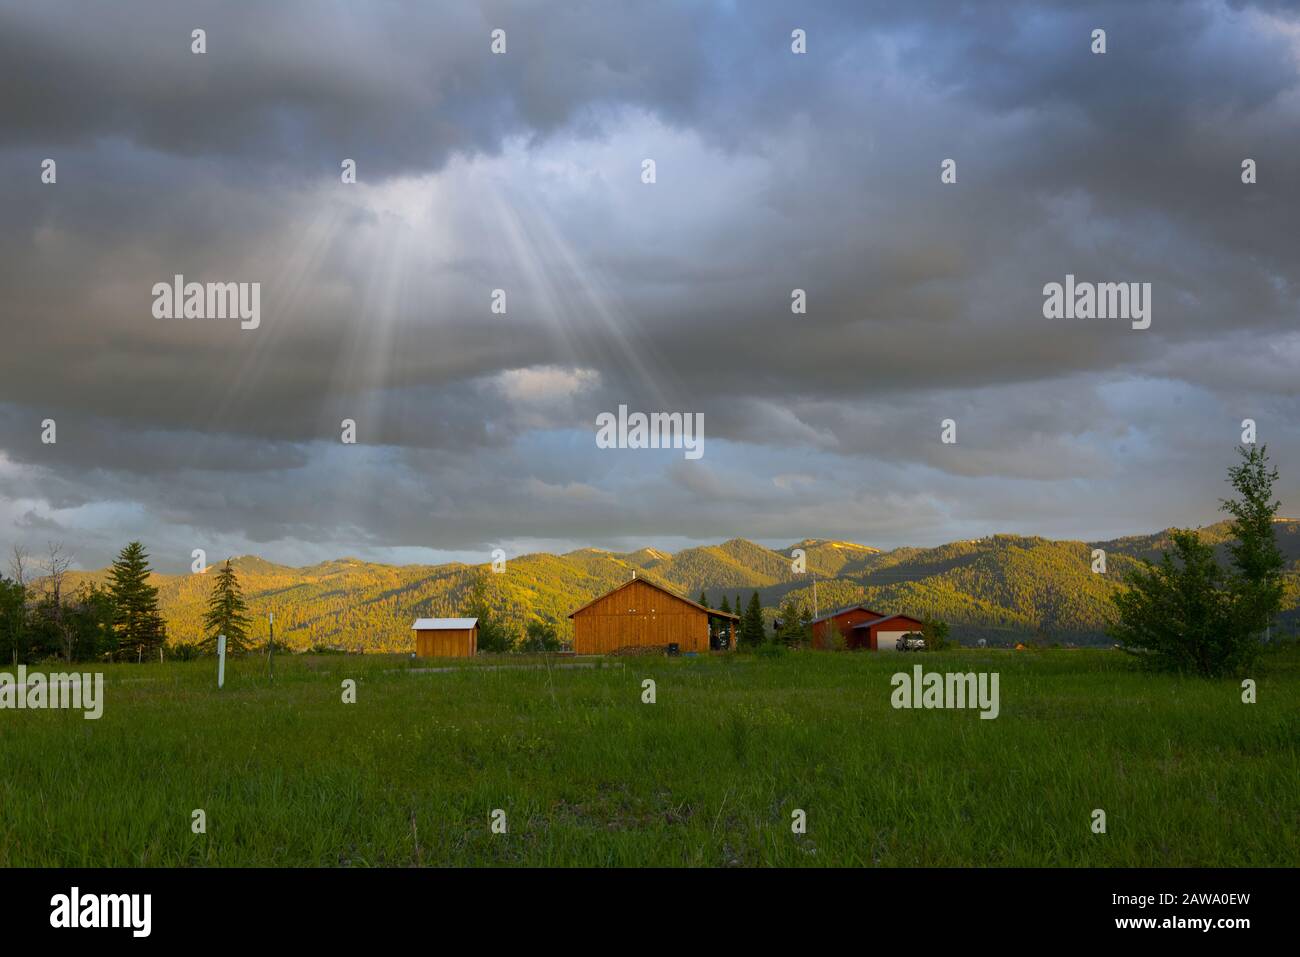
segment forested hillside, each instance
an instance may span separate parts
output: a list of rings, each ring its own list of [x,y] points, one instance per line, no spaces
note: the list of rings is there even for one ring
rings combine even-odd
[[[344,558],[304,568],[286,567],[248,556],[233,560],[255,621],[251,634],[257,643],[265,642],[267,611],[275,610],[277,639],[300,651],[315,645],[378,651],[402,651],[411,649],[410,622],[419,616],[450,616],[463,612],[469,583],[482,574],[493,604],[519,631],[533,618],[555,620],[563,639],[572,633],[567,615],[586,601],[636,574],[656,581],[696,600],[703,591],[713,606],[758,592],[769,621],[788,593],[812,607],[814,575],[820,612],[862,601],[883,612],[933,616],[947,620],[960,641],[1012,642],[1032,639],[1081,644],[1103,642],[1112,611],[1109,597],[1138,559],[1155,557],[1168,542],[1168,532],[1090,543],[1001,535],[926,549],[902,548],[886,552],[842,541],[807,540],[779,551],[742,539],[669,553],[647,548],[623,554],[587,548],[561,555],[539,553],[509,559],[505,573],[493,574],[486,565],[391,566]],[[154,576],[171,641],[197,641],[212,579],[207,575]],[[1276,522],[1277,539],[1289,562],[1285,626],[1291,628],[1300,602],[1300,520]],[[1091,569],[1093,547],[1107,551],[1107,572],[1096,575]],[[1225,522],[1201,530],[1220,547],[1227,541]],[[795,548],[802,551],[806,570],[798,575],[791,567]],[[104,572],[73,573],[71,585],[85,579],[103,580]]]

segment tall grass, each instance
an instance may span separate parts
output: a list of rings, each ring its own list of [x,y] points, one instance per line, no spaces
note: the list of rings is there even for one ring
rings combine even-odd
[[[105,716],[92,722],[73,712],[0,711],[0,865],[807,865],[941,865],[1182,866],[1293,865],[1300,856],[1300,657],[1272,657],[1258,678],[1258,704],[1242,704],[1239,683],[1138,674],[1116,653],[1096,651],[966,652],[923,655],[797,653],[783,658],[610,659],[591,669],[485,669],[476,663],[420,674],[399,657],[278,657],[273,687],[260,660],[234,661],[219,692],[213,662],[107,666]],[[981,721],[976,711],[904,711],[890,707],[890,676],[919,662],[929,670],[1000,672],[1001,717]],[[497,807],[507,812],[508,834],[491,834],[490,815]],[[657,704],[641,704],[641,680],[657,681]],[[791,834],[791,811],[807,811],[807,834]],[[357,704],[340,703],[344,678],[357,681]],[[191,811],[206,812],[207,834],[191,833]],[[1091,814],[1106,811],[1107,834],[1091,833]]]

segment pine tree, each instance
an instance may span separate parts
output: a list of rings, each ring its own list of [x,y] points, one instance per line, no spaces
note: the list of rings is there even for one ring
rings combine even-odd
[[[113,628],[115,643],[115,655],[124,660],[152,660],[152,655],[165,640],[166,628],[158,609],[158,589],[147,582],[150,572],[147,554],[140,542],[130,542],[120,553],[109,572],[109,591],[113,606]]]
[[[698,603],[705,608],[709,608],[708,601],[706,593],[702,590]]]
[[[731,613],[731,608],[728,602],[727,598],[724,593],[721,605],[719,610],[725,613]]]
[[[807,613],[803,606],[792,595],[788,595],[779,610],[780,627],[773,636],[788,645],[798,644],[806,639],[805,628],[807,622]]]
[[[740,630],[740,640],[752,648],[761,645],[766,638],[763,619],[761,603],[757,591],[754,591],[742,618]]]
[[[216,576],[203,623],[207,633],[203,645],[214,647],[219,635],[225,635],[227,642],[227,653],[231,655],[245,654],[249,649],[248,630],[251,621],[246,614],[247,608],[236,574],[228,559]]]

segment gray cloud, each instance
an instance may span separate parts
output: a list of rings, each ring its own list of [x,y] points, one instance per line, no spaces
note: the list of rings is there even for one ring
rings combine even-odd
[[[417,4],[325,11],[317,5],[123,4],[92,14],[80,5],[0,3],[3,229],[0,233],[0,543],[61,536],[97,565],[128,536],[155,540],[182,558],[204,542],[286,558],[472,555],[496,543],[667,543],[741,535],[779,542],[826,534],[880,545],[925,544],[1002,529],[1091,538],[1211,518],[1241,418],[1255,417],[1283,472],[1283,505],[1300,511],[1296,456],[1297,160],[1290,133],[1300,118],[1300,21],[1287,5],[1145,2],[1055,10],[1029,4]],[[1070,273],[1096,281],[1152,282],[1153,326],[1043,320],[1041,287]],[[623,402],[634,409],[703,412],[707,455],[596,451],[593,420]],[[261,281],[263,326],[152,318],[150,288],[180,272],[192,281]],[[792,27],[809,30],[809,55],[788,52]],[[360,446],[338,443],[341,419],[357,420]],[[487,32],[506,28],[510,52],[492,57]],[[940,419],[958,420],[958,445],[938,443]],[[1087,34],[1106,27],[1110,52],[1092,56]],[[359,184],[338,183],[342,158],[358,160]],[[809,315],[789,314],[794,287],[808,290]],[[208,54],[188,52],[193,27],[208,30]],[[508,291],[507,316],[487,311],[493,288]],[[57,186],[38,180],[45,156],[59,161]],[[958,160],[958,185],[938,181],[943,158]],[[1245,156],[1259,162],[1259,184],[1239,183]],[[58,445],[40,443],[42,419],[57,419]],[[638,181],[643,158],[656,159],[658,183]]]

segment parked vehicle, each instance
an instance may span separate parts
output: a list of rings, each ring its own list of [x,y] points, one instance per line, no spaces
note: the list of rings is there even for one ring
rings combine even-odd
[[[926,644],[923,636],[919,633],[912,632],[900,636],[896,643],[896,649],[900,651],[918,651],[925,650]]]

